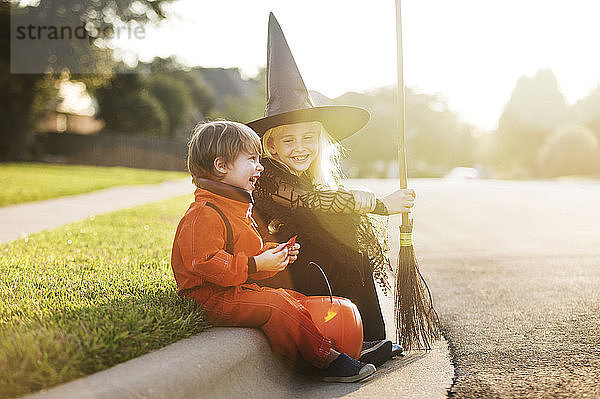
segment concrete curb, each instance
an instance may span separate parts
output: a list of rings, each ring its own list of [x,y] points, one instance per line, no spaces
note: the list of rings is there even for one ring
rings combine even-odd
[[[254,397],[281,397],[289,394],[287,381],[294,378],[293,373],[282,361],[273,354],[265,336],[257,329],[237,328],[212,328],[194,337],[183,340],[164,348],[120,364],[108,369],[25,397],[33,399],[50,398],[63,399],[179,398]]]
[[[204,398],[324,398],[342,397],[353,398],[370,398],[377,397],[417,399],[445,398],[452,381],[453,370],[450,364],[446,340],[437,341],[430,352],[411,352],[401,358],[387,362],[370,378],[360,383],[346,384],[322,383],[320,379],[304,376],[295,372],[278,357],[273,354],[266,338],[259,330],[244,328],[212,328],[195,336],[97,373],[23,397],[25,399],[177,399]]]

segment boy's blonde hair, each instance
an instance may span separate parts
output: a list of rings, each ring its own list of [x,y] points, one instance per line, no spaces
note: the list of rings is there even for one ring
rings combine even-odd
[[[261,145],[260,138],[252,129],[245,125],[237,122],[227,121],[200,122],[194,129],[191,137],[188,143],[188,149],[187,166],[193,182],[197,186],[197,179],[202,178],[206,178],[214,180],[221,180],[224,176],[214,168],[214,160],[219,157],[223,160],[225,164],[230,164],[244,151],[250,154],[261,154]]]
[[[318,140],[318,150],[316,159],[311,164],[307,171],[311,181],[315,184],[333,188],[337,188],[340,180],[344,177],[340,165],[340,160],[344,154],[342,145],[332,138],[320,122],[316,121],[313,122],[318,128],[319,135]],[[266,131],[262,138],[263,157],[274,158],[267,147],[268,140],[282,133],[288,125],[280,125]]]

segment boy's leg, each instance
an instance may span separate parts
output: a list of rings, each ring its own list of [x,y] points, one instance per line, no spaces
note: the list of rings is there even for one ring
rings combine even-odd
[[[291,295],[284,289],[252,288],[242,287],[242,291],[235,293],[229,291],[206,302],[204,308],[210,322],[214,325],[248,327],[260,328],[267,336],[274,352],[282,355],[292,360],[296,359],[299,353],[304,360],[318,368],[322,367],[329,353],[331,346],[331,341],[322,335],[314,324],[307,310]]]

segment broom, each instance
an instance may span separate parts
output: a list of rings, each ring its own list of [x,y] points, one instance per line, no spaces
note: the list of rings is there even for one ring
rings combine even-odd
[[[431,343],[440,336],[440,326],[438,316],[434,308],[430,291],[420,271],[413,247],[412,236],[413,223],[409,213],[403,213],[400,229],[400,245],[396,275],[395,298],[395,314],[397,341],[405,350],[416,349],[431,349]],[[405,103],[403,73],[402,28],[401,17],[401,0],[395,0],[396,8],[397,50],[397,62],[398,80],[397,84],[398,120],[398,148],[400,183],[401,189],[407,189],[407,177],[405,139]]]

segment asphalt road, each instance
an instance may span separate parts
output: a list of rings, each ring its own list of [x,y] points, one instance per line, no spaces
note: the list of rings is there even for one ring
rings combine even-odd
[[[408,182],[417,192],[414,220],[415,249],[422,272],[430,285],[455,367],[455,378],[449,395],[456,398],[519,397],[600,397],[600,181],[487,181],[415,180]],[[389,182],[368,182],[377,193],[389,189]],[[390,224],[392,228],[399,223],[399,217],[393,217]]]

